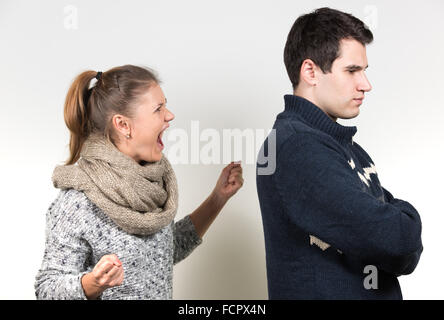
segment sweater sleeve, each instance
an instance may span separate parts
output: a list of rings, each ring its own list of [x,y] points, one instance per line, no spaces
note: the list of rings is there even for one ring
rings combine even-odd
[[[405,266],[403,271],[396,275],[408,274],[412,273],[416,267],[418,263],[423,250],[421,238],[419,238],[419,245],[417,250],[411,254],[404,257],[404,261],[401,262],[401,265]],[[384,188],[382,188],[384,193],[384,198],[387,203],[391,204],[400,208],[404,208],[404,212],[415,212],[418,218],[419,227],[421,227],[421,223],[419,215],[414,207],[409,203],[405,201],[398,199],[394,198],[390,192]]]
[[[326,242],[346,255],[350,255],[365,264],[372,264],[385,271],[397,275],[411,273],[415,268],[422,250],[421,235],[421,221],[418,213],[413,206],[404,201],[393,198],[387,191],[384,196],[391,200],[384,203],[366,191],[365,187],[349,164],[344,154],[333,145],[316,137],[307,135],[304,139],[289,138],[280,149],[277,158],[277,168],[273,178],[285,211],[290,221],[306,232]]]
[[[44,255],[42,263],[35,280],[35,292],[37,299],[52,300],[75,300],[86,299],[81,283],[82,276],[92,270],[87,270],[86,266],[86,262],[90,253],[90,248],[86,242],[79,235],[79,222],[78,217],[80,213],[75,211],[79,209],[79,204],[75,203],[66,203],[60,206],[56,205],[52,209],[48,210],[46,226],[46,239]]]
[[[202,243],[202,239],[198,235],[192,222],[189,215],[188,215],[182,219],[174,224],[174,264],[175,264],[186,258],[196,247]]]

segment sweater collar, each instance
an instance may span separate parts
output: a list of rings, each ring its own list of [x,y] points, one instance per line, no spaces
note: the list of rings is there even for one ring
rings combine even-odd
[[[351,142],[353,137],[357,131],[356,126],[343,126],[332,120],[317,106],[306,99],[299,96],[291,95],[284,95],[285,105],[285,112],[295,113],[308,123],[313,127],[326,133],[338,140],[340,142]]]

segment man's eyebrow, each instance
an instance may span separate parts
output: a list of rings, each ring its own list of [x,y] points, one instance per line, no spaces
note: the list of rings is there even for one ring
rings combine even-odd
[[[354,65],[349,65],[344,68],[347,71],[359,71],[364,69],[364,70],[368,68],[368,64],[365,68],[362,66],[356,65],[352,64]]]

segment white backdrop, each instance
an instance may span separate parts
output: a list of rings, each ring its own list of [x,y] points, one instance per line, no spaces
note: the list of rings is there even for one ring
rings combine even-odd
[[[46,210],[57,194],[50,180],[54,166],[63,162],[68,155],[68,133],[63,120],[63,103],[68,87],[74,76],[86,69],[101,70],[124,64],[148,65],[159,73],[170,109],[177,115],[169,130],[179,127],[190,133],[192,121],[199,121],[200,130],[213,129],[221,133],[223,129],[270,130],[276,115],[283,110],[283,95],[292,92],[283,61],[283,50],[288,32],[297,17],[318,7],[328,6],[349,12],[366,21],[373,29],[375,40],[367,49],[369,64],[367,74],[373,86],[365,101],[358,118],[340,123],[359,126],[356,140],[369,152],[376,164],[382,184],[397,197],[409,201],[418,209],[422,217],[424,251],[418,267],[412,275],[399,277],[405,299],[442,299],[443,250],[441,244],[443,231],[442,202],[444,119],[442,84],[444,48],[442,43],[444,4],[441,0],[415,1],[192,1],[9,1],[1,0],[0,5],[0,89],[1,125],[0,192],[2,203],[0,226],[0,299],[34,299],[34,279],[43,255]],[[224,209],[205,237],[204,242],[191,256],[174,268],[174,299],[267,299],[264,243],[261,219],[255,184],[255,165],[244,163],[245,185]],[[179,218],[193,211],[210,192],[224,164],[188,163],[174,164],[179,184]]]

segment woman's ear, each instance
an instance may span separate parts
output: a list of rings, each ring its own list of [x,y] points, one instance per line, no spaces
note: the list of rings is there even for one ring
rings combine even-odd
[[[112,117],[112,122],[113,126],[116,131],[124,136],[127,136],[131,134],[131,122],[129,118],[119,114],[117,114]]]
[[[317,82],[317,78],[316,75],[318,67],[317,66],[311,59],[305,59],[302,64],[301,66],[300,73],[300,81],[304,81],[307,85],[312,86],[316,86]]]

